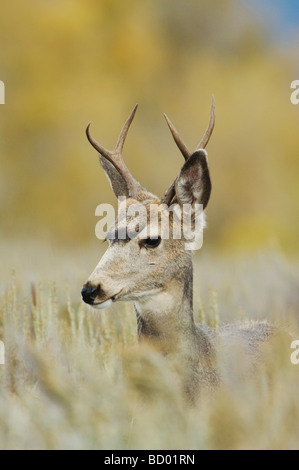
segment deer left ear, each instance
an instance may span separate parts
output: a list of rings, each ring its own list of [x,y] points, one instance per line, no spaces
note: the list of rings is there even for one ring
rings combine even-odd
[[[209,172],[207,160],[207,151],[200,149],[191,155],[189,159],[184,164],[175,184],[176,197],[180,205],[187,204],[202,204],[204,210],[207,205],[210,197],[212,187]]]

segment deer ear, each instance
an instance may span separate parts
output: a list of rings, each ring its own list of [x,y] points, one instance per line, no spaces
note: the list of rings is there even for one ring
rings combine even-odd
[[[105,172],[106,175],[109,181],[113,191],[116,197],[125,196],[125,197],[129,197],[129,192],[126,181],[125,180],[121,175],[109,161],[100,155],[100,163]]]
[[[207,151],[200,149],[191,155],[189,159],[185,162],[177,179],[175,185],[176,198],[181,206],[184,204],[202,204],[204,210],[207,205],[211,194],[211,183],[207,160]]]

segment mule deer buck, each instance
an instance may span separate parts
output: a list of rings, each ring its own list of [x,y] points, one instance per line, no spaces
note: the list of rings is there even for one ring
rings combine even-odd
[[[273,333],[273,327],[264,322],[247,322],[224,326],[216,332],[204,325],[195,324],[193,316],[193,269],[191,252],[185,249],[185,239],[163,238],[163,223],[153,228],[154,236],[144,236],[145,231],[140,229],[136,236],[121,239],[117,236],[119,228],[132,223],[132,217],[119,218],[108,232],[107,238],[109,246],[106,252],[82,289],[83,301],[96,308],[106,308],[117,301],[132,301],[136,312],[138,336],[140,340],[146,339],[154,342],[164,354],[180,362],[183,375],[184,389],[191,400],[195,398],[198,390],[216,385],[225,376],[225,369],[231,369],[231,359],[241,347],[251,367],[257,362],[261,352],[261,346]],[[161,199],[145,189],[133,177],[123,161],[122,152],[125,140],[136,111],[137,105],[122,129],[117,145],[113,151],[109,151],[96,142],[90,133],[90,123],[86,131],[89,142],[100,153],[100,162],[117,197],[124,196],[123,204],[127,208],[137,202],[143,206],[147,212],[152,211],[157,213],[162,221],[163,213],[167,212],[171,205],[181,207],[185,204],[202,204],[203,210],[207,206],[211,191],[211,185],[206,148],[212,133],[215,121],[215,103],[213,97],[209,124],[205,134],[194,152],[190,152],[170,120],[165,116],[172,135],[185,160],[180,172]],[[181,222],[173,216],[171,220],[172,227]],[[218,356],[226,358],[218,368],[217,360]],[[138,216],[134,222],[139,225]]]

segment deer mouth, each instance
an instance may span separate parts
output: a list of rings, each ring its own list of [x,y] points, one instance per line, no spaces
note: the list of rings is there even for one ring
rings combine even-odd
[[[113,303],[117,301],[121,295],[123,291],[123,289],[120,289],[122,290],[118,293],[103,301],[99,302],[94,302],[91,306],[94,308],[98,309],[102,309],[110,307]]]

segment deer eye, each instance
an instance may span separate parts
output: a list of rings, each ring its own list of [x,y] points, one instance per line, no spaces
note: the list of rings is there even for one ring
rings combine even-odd
[[[142,245],[146,248],[154,248],[158,247],[161,241],[161,237],[156,237],[158,238],[148,238],[142,241]]]

